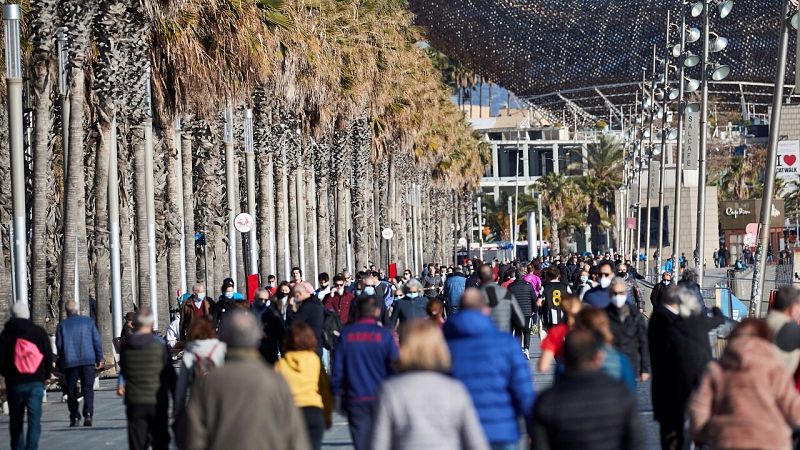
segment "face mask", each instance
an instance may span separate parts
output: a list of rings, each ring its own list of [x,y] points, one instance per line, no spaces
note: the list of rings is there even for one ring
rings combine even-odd
[[[206,293],[204,292],[200,292],[202,293],[198,293],[196,297],[200,301],[204,300],[206,297]]]
[[[374,295],[376,291],[375,292],[375,287],[371,286],[366,286],[364,289],[364,293],[367,295]]]
[[[233,292],[227,292],[223,295],[228,299],[232,299],[234,294]]]
[[[405,297],[405,296],[406,295],[401,293],[397,295],[396,298],[397,299],[401,299]]]
[[[612,301],[615,306],[619,308],[621,308],[626,303],[627,299],[627,295],[625,294],[616,294],[612,296]]]
[[[627,272],[618,272],[617,275],[618,276],[624,279],[627,278]]]
[[[669,285],[671,281],[671,280],[662,280],[663,285]]]
[[[580,278],[581,283],[586,283],[588,280],[588,275],[581,275]]]
[[[602,289],[605,289],[609,287],[611,283],[611,277],[601,277],[599,280],[600,285]]]
[[[418,292],[412,292],[408,294],[408,297],[412,299],[416,298],[420,295],[419,294]]]
[[[272,287],[272,284],[270,283],[268,283],[264,286],[269,289],[270,288]]]
[[[286,292],[280,291],[277,293],[277,298],[281,299],[287,296]]]
[[[343,295],[344,291],[344,287],[340,287],[337,289],[337,293],[340,295]]]
[[[356,289],[354,290],[355,296],[360,296],[362,294],[362,290]]]

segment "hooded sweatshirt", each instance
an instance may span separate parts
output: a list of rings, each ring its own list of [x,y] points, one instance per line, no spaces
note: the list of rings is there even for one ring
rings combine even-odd
[[[184,410],[191,385],[194,381],[194,366],[196,361],[208,358],[212,361],[216,368],[224,364],[227,347],[225,343],[215,339],[201,339],[188,342],[184,350],[183,358],[176,385],[175,400],[175,406],[176,410]]]
[[[301,408],[306,407],[314,407],[324,409],[327,418],[330,418],[332,411],[332,397],[330,385],[326,374],[322,367],[320,359],[314,351],[289,351],[275,364],[275,370],[285,378],[293,395],[296,405]]]
[[[711,362],[701,384],[690,400],[688,408],[692,435],[697,442],[708,443],[712,449],[792,449],[791,428],[800,425],[800,395],[796,392],[792,378],[783,365],[776,349],[770,342],[756,337],[744,336],[731,341],[719,361]]]

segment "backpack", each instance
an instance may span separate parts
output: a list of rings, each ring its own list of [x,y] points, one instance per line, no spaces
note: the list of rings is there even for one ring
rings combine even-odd
[[[212,358],[212,356],[218,344],[215,344],[207,355],[202,357],[196,354],[195,355],[195,361],[193,367],[193,380],[196,380],[205,377],[210,371],[216,367],[216,364]]]
[[[322,331],[322,344],[324,348],[330,351],[334,350],[338,342],[343,325],[338,313],[330,310],[325,310],[324,315]]]
[[[34,343],[22,338],[18,338],[15,345],[14,356],[14,363],[15,367],[19,373],[28,375],[36,373],[40,366],[44,357],[40,350]]]

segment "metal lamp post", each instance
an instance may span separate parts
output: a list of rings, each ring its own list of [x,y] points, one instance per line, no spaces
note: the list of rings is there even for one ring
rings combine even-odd
[[[681,203],[681,194],[683,170],[683,129],[685,109],[684,98],[684,87],[685,61],[681,61],[679,65],[678,84],[679,93],[678,95],[677,152],[674,199],[673,240],[672,252],[673,266],[673,279],[677,280],[679,275],[679,266],[678,255],[680,251],[680,217],[679,210]],[[686,33],[686,21],[685,6],[681,3],[680,46],[681,53],[685,55]]]
[[[225,115],[224,141],[225,149],[226,190],[228,221],[229,259],[229,277],[234,281],[234,285],[238,288],[237,271],[237,256],[235,220],[236,215],[235,194],[236,185],[235,168],[234,140],[233,125],[233,112],[230,100],[226,106]]]
[[[245,109],[244,132],[244,142],[246,162],[247,197],[248,213],[256,220],[256,198],[255,165],[254,143],[253,136],[253,118],[252,109]],[[249,244],[250,275],[258,273],[258,254],[256,230],[255,224],[249,232],[248,238]]]
[[[19,23],[21,15],[18,4],[6,4],[3,8],[3,13],[8,101],[9,145],[11,164],[11,182],[14,240],[13,245],[14,265],[14,302],[28,301],[27,248],[24,166],[23,131],[22,82],[20,38]]]
[[[776,172],[777,156],[777,149],[779,137],[779,128],[783,98],[784,81],[787,61],[789,25],[789,0],[783,0],[779,48],[775,79],[775,85],[773,93],[772,112],[770,119],[769,143],[766,164],[766,178],[763,189],[759,230],[759,238],[755,256],[756,260],[753,276],[753,281],[749,311],[749,317],[760,317],[761,302],[766,264],[765,253],[769,245],[770,223]]]
[[[157,284],[156,238],[155,221],[154,178],[154,169],[153,156],[154,152],[153,141],[151,84],[148,73],[148,80],[146,98],[147,103],[146,116],[144,123],[145,183],[146,200],[145,202],[147,222],[148,244],[148,257],[150,296],[151,309],[154,311],[154,321],[153,328],[158,331],[158,308],[159,296]]]

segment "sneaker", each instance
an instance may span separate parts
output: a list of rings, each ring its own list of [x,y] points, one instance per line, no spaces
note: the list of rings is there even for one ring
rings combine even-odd
[[[527,360],[530,360],[529,350],[527,349],[523,349],[522,351],[524,355]]]
[[[79,419],[77,418],[72,418],[74,419],[70,419],[70,427],[78,427],[79,425]]]
[[[84,418],[84,427],[91,427],[92,425],[92,417],[88,416]]]

